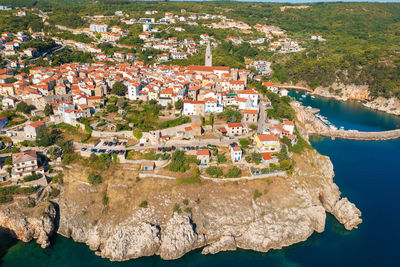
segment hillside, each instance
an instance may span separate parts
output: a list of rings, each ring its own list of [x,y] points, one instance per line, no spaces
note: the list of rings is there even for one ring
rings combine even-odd
[[[259,24],[275,25],[285,30],[288,36],[299,41],[306,50],[297,53],[283,54],[272,53],[259,46],[251,46],[247,43],[234,46],[224,41],[229,35],[247,39],[246,34],[230,29],[216,29],[201,27],[187,27],[186,32],[180,34],[176,33],[164,34],[160,36],[166,38],[176,35],[181,39],[190,36],[195,37],[202,33],[206,33],[222,42],[215,52],[214,64],[236,67],[243,67],[250,61],[261,59],[272,61],[274,70],[273,81],[286,82],[301,82],[312,88],[323,87],[329,88],[335,83],[343,85],[367,86],[372,97],[400,97],[400,60],[399,56],[400,26],[400,3],[321,3],[311,4],[306,9],[280,9],[284,4],[258,3],[248,3],[224,1],[202,3],[198,2],[136,2],[111,0],[95,1],[71,1],[49,0],[42,1],[24,0],[1,0],[0,4],[12,4],[16,6],[36,7],[48,12],[51,22],[74,28],[87,26],[84,17],[99,14],[110,16],[119,10],[134,18],[143,17],[146,10],[157,10],[156,19],[163,16],[165,10],[179,15],[183,8],[187,13],[206,14],[220,14],[235,20],[240,20],[252,26]],[[121,40],[121,44],[139,46],[137,35],[141,31],[140,27],[132,26],[128,30],[132,33]],[[193,64],[202,64],[203,55],[201,50],[200,55],[180,62],[184,65]],[[311,35],[322,35],[326,42],[311,41]],[[115,20],[111,20],[109,25],[125,26]],[[252,38],[262,33],[253,30]]]

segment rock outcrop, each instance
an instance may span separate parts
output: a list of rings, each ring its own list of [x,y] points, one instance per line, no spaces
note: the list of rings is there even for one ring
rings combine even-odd
[[[49,202],[42,203],[36,207],[30,209],[29,212],[26,212],[26,201],[16,201],[15,203],[5,206],[0,206],[0,226],[9,230],[10,233],[16,238],[25,242],[29,242],[34,239],[43,249],[51,245],[49,239],[56,229],[56,210],[53,204]]]
[[[312,94],[324,97],[337,99],[338,100],[345,101],[352,100],[357,101],[361,101],[363,105],[367,107],[372,109],[382,111],[391,114],[396,115],[400,115],[400,100],[396,98],[392,97],[390,98],[378,97],[374,99],[370,96],[370,93],[367,86],[351,85],[333,84],[331,88],[319,87],[314,90]]]
[[[162,181],[150,178],[132,182],[129,188],[113,184],[114,179],[108,184],[93,186],[78,182],[80,171],[65,174],[64,187],[59,197],[54,200],[58,205],[57,214],[53,204],[47,202],[39,205],[28,214],[20,209],[14,207],[20,202],[0,208],[0,226],[11,229],[15,237],[26,242],[35,239],[43,248],[49,245],[48,238],[56,231],[62,235],[87,244],[97,255],[115,261],[122,261],[146,256],[157,255],[166,260],[177,259],[192,250],[202,248],[202,254],[213,254],[223,251],[232,251],[238,248],[266,252],[272,249],[279,249],[305,240],[315,232],[323,233],[325,226],[326,212],[332,213],[346,229],[351,230],[361,223],[361,212],[345,198],[341,198],[339,189],[333,182],[333,167],[328,157],[320,155],[314,150],[306,150],[303,155],[293,154],[296,164],[293,175],[287,178],[277,177],[260,181],[246,181],[222,184],[206,181],[199,185],[179,185],[174,181]],[[148,207],[140,207],[139,203],[146,196]],[[110,197],[106,205],[100,201],[105,194]],[[60,224],[56,230],[55,220]]]

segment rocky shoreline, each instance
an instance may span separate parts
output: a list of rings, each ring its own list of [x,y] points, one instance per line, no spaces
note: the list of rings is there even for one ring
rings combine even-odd
[[[202,254],[212,254],[227,250],[248,249],[263,252],[288,246],[305,240],[314,232],[323,232],[325,227],[326,212],[331,213],[348,231],[356,228],[361,222],[361,212],[346,198],[341,198],[339,189],[333,181],[333,167],[328,157],[322,156],[314,150],[310,150],[296,157],[297,166],[290,178],[276,178],[266,181],[247,181],[237,184],[218,185],[208,182],[200,186],[205,190],[196,195],[201,199],[201,204],[195,204],[194,200],[190,199],[191,212],[172,212],[171,205],[176,199],[189,198],[200,188],[182,187],[172,191],[160,191],[158,196],[149,196],[149,204],[159,200],[157,208],[151,205],[147,208],[136,207],[126,210],[121,207],[119,210],[124,216],[119,217],[111,211],[112,207],[106,208],[97,203],[82,203],[70,198],[70,190],[77,189],[64,186],[60,196],[52,202],[44,202],[26,212],[26,202],[22,199],[10,205],[0,207],[0,225],[10,230],[14,237],[26,242],[36,239],[36,242],[44,248],[50,245],[49,238],[56,232],[61,235],[86,244],[99,256],[115,261],[122,261],[147,256],[157,255],[166,260],[178,259],[191,250],[202,248]],[[98,190],[86,185],[80,184],[79,189],[83,195],[94,193]],[[258,198],[253,197],[253,191],[257,189],[264,193]],[[95,223],[89,216],[90,211],[94,213]]]
[[[390,114],[400,116],[400,100],[393,97],[388,99],[381,97],[375,99],[371,99],[367,86],[363,86],[349,85],[347,86],[339,84],[334,84],[331,89],[324,87],[319,87],[314,90],[311,94],[312,95],[329,98],[332,98],[341,101],[347,101],[351,100],[356,101],[360,101],[363,106]]]

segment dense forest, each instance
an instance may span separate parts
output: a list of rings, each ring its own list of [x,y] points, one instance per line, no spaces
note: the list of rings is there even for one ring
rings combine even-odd
[[[74,28],[88,26],[84,16],[99,14],[112,15],[119,9],[133,18],[143,17],[145,10],[158,10],[157,18],[162,17],[165,10],[179,15],[182,8],[189,13],[208,14],[222,14],[230,18],[241,20],[251,25],[259,23],[279,26],[287,32],[288,36],[300,41],[307,50],[294,54],[276,55],[246,44],[235,46],[225,41],[213,52],[214,64],[241,67],[246,66],[246,58],[255,59],[267,59],[273,62],[274,75],[270,78],[274,81],[302,82],[313,88],[321,86],[329,87],[335,82],[345,84],[368,85],[372,96],[400,97],[400,4],[396,3],[316,3],[305,9],[288,9],[281,11],[279,7],[284,4],[224,1],[208,2],[173,2],[106,0],[0,0],[0,4],[10,4],[17,6],[37,7],[48,13],[51,22]],[[197,37],[202,33],[207,33],[219,40],[225,40],[227,36],[240,36],[238,31],[185,26],[186,32],[178,33],[173,31],[160,33],[160,37],[165,38],[176,35],[180,40],[188,36]],[[10,27],[21,29],[27,26],[35,29],[43,27],[40,20],[25,18],[9,18],[11,22],[0,21],[0,30],[6,31]],[[130,45],[140,45],[137,35],[141,29],[137,25],[129,26],[130,34],[119,42]],[[202,64],[202,50],[200,55],[180,62],[182,64]],[[321,34],[326,42],[310,41],[312,34]],[[111,20],[109,24],[120,24],[118,20]]]

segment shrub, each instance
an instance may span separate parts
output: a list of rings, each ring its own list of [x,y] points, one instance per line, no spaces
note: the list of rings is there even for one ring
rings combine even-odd
[[[187,213],[191,213],[191,208],[189,207],[187,207],[183,210]]]
[[[292,163],[288,160],[282,160],[280,163],[279,169],[280,168],[282,170],[287,171],[285,170],[290,170],[292,167]]]
[[[12,165],[12,156],[7,157],[4,161],[4,164],[7,165]]]
[[[225,177],[230,178],[237,178],[241,177],[242,173],[242,170],[241,169],[237,167],[234,167],[229,169],[227,175],[226,173]]]
[[[139,140],[140,139],[142,138],[143,134],[142,132],[138,130],[134,130],[133,133],[134,137]]]
[[[256,189],[253,194],[253,199],[255,200],[263,195],[262,194],[261,192],[260,192]]]
[[[143,208],[147,208],[148,207],[148,203],[145,199],[145,201],[142,201],[139,205],[139,207]]]
[[[189,200],[188,199],[184,199],[183,202],[183,204],[187,206],[189,204]]]
[[[180,171],[181,172],[185,172],[187,168],[185,166],[185,162],[184,151],[177,150],[172,154],[172,158],[170,163],[168,167],[169,169],[170,170],[176,172]]]
[[[52,177],[52,181],[59,184],[63,184],[63,173],[60,173],[56,175],[57,176]]]
[[[225,154],[226,153],[217,155],[217,162],[219,163],[223,163],[227,161],[226,156],[225,158]]]
[[[174,214],[176,211],[178,214],[182,212],[180,207],[179,204],[175,203],[174,208],[173,206],[173,210]]]
[[[187,123],[191,122],[191,118],[186,116],[183,116],[176,119],[166,121],[159,123],[158,128],[161,129],[169,128],[173,127]]]
[[[96,174],[89,174],[88,176],[88,180],[90,184],[95,185],[100,184],[102,183],[102,179],[100,175]]]
[[[186,178],[178,177],[177,180],[178,184],[200,184],[201,182],[200,178],[195,176],[195,177]]]
[[[249,147],[250,143],[249,139],[245,138],[241,138],[243,139],[239,139],[239,142],[242,148],[244,149]]]
[[[7,203],[13,201],[13,197],[9,195],[0,195],[0,204],[5,203]]]
[[[50,193],[50,195],[49,193],[50,198],[54,198],[58,196],[60,194],[60,190],[56,188],[53,188]]]
[[[217,178],[223,175],[222,169],[218,167],[214,166],[211,166],[207,168],[206,171],[207,174],[212,177],[217,177]]]
[[[106,195],[102,198],[102,202],[104,206],[107,206],[109,201],[109,199]]]
[[[40,178],[38,174],[31,174],[33,175],[26,176],[21,180],[24,182],[28,182],[32,181],[37,180]]]
[[[30,194],[36,191],[35,190],[33,187],[26,187],[8,186],[3,186],[5,187],[0,187],[0,195],[5,195],[22,194]]]

